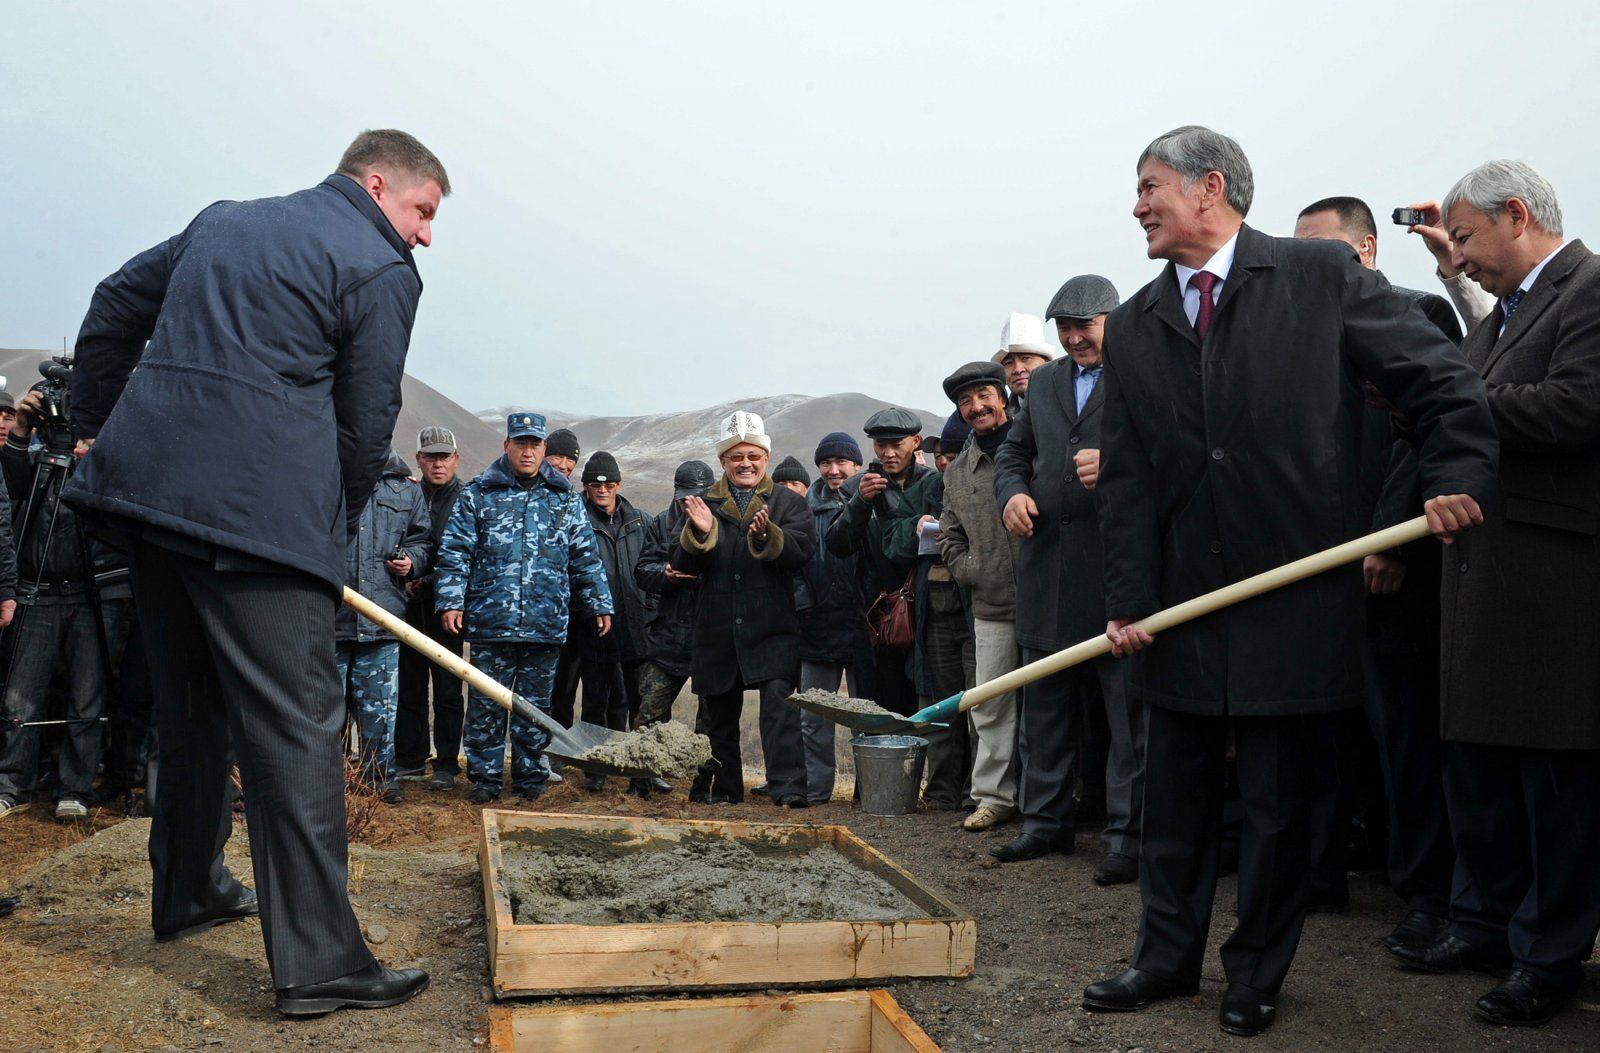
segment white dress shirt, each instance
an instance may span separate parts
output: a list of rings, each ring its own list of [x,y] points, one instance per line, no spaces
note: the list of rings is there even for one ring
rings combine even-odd
[[[1569,242],[1563,241],[1559,247],[1548,255],[1531,269],[1519,285],[1519,290],[1525,293],[1530,290],[1538,277],[1554,256],[1564,249]],[[1510,319],[1503,319],[1498,333],[1502,336]]]
[[[1232,266],[1238,235],[1237,231],[1200,269],[1215,275],[1219,280],[1214,284],[1212,292],[1213,306],[1218,302]],[[1175,272],[1185,313],[1192,325],[1195,321],[1199,310],[1199,290],[1190,286],[1190,279],[1199,271],[1174,262]]]

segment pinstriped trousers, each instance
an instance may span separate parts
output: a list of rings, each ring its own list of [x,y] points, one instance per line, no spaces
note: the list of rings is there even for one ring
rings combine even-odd
[[[153,926],[157,934],[172,933],[204,919],[237,894],[240,886],[224,867],[221,854],[230,832],[230,743],[240,769],[264,942],[274,987],[293,987],[330,980],[373,963],[348,900],[344,764],[340,743],[345,701],[335,667],[333,629],[337,602],[329,586],[302,572],[219,570],[225,552],[208,561],[145,542],[136,542],[132,554],[133,584],[151,675],[161,768],[150,838]]]

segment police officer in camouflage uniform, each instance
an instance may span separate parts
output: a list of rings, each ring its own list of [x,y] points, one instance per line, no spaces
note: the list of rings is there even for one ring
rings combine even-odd
[[[569,601],[576,616],[593,619],[600,637],[611,631],[612,599],[591,526],[581,498],[564,475],[544,463],[546,422],[540,414],[518,413],[508,416],[504,455],[461,491],[436,559],[435,605],[446,631],[465,636],[474,666],[547,712],[561,646],[569,633]],[[507,712],[478,691],[470,691],[464,738],[472,803],[490,803],[502,794]],[[539,759],[549,737],[540,727],[510,716],[513,793],[522,800],[542,795],[548,774]]]
[[[407,464],[392,452],[347,548],[347,585],[396,617],[404,616],[406,601],[403,583],[427,573],[434,553],[428,503],[419,485],[409,478]],[[335,619],[336,659],[348,711],[360,735],[363,779],[380,792],[387,803],[399,803],[403,798],[395,771],[394,726],[398,701],[399,643],[387,630],[341,605]]]

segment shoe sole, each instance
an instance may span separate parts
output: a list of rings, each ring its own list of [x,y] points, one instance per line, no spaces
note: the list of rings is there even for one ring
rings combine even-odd
[[[1475,1006],[1473,1010],[1474,1016],[1483,1022],[1499,1026],[1520,1027],[1536,1027],[1546,1025],[1553,1019],[1555,1014],[1536,1020],[1507,1018],[1483,1012]]]
[[[155,934],[155,942],[162,943],[173,942],[208,930],[219,925],[242,920],[246,918],[259,916],[259,903],[256,908],[246,913],[222,916],[204,921],[169,934]]]
[[[0,821],[10,816],[20,814],[27,811],[31,808],[31,803],[24,803],[15,805],[0,815]]]
[[[325,1015],[343,1008],[372,1009],[386,1008],[401,1004],[419,995],[429,987],[432,977],[426,979],[415,989],[391,998],[381,999],[334,998],[316,998],[287,1000],[278,999],[276,1009],[285,1016],[306,1017]]]
[[[1194,989],[1183,989],[1132,1004],[1114,1004],[1094,1001],[1086,997],[1082,1000],[1083,1007],[1087,1010],[1099,1012],[1133,1012],[1143,1010],[1159,1002],[1174,998],[1197,996],[1199,989],[1197,985]]]
[[[1499,978],[1509,975],[1510,966],[1479,963],[1444,966],[1439,966],[1422,963],[1404,957],[1392,948],[1386,948],[1397,961],[1401,967],[1407,970],[1432,975],[1446,975],[1462,972],[1474,972]]]

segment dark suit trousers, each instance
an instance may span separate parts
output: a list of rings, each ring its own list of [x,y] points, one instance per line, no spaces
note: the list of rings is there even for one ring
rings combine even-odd
[[[133,583],[150,669],[162,766],[149,843],[153,874],[153,926],[158,935],[190,926],[239,889],[222,864],[222,851],[231,827],[230,741],[240,769],[263,935],[274,987],[292,987],[333,979],[373,963],[347,898],[347,854],[344,767],[340,738],[345,715],[343,690],[335,668],[333,625],[337,602],[329,586],[301,572],[235,572],[141,541],[132,552]]]
[[[561,649],[551,699],[551,716],[565,727],[571,728],[574,720],[576,700],[581,678],[581,671],[577,640],[569,638]]]
[[[1373,659],[1367,705],[1368,720],[1378,744],[1379,759],[1387,789],[1390,830],[1388,872],[1391,886],[1410,910],[1419,910],[1438,917],[1447,917],[1455,853],[1446,809],[1439,732],[1439,657],[1436,650],[1415,654],[1378,655]]]
[[[1444,744],[1445,791],[1458,857],[1449,931],[1481,949],[1511,956],[1516,963],[1572,994],[1582,983],[1582,966],[1600,928],[1600,750],[1539,750],[1448,742]]]
[[[585,660],[580,663],[582,691],[582,720],[613,730],[628,731],[639,712],[642,701],[638,676],[643,660],[607,662],[593,662]]]
[[[1082,681],[1097,680],[1096,663],[1074,667],[1022,686],[1018,696],[1018,802],[1023,831],[1052,840],[1070,840],[1074,833],[1073,784],[1083,739],[1082,726],[1085,691]],[[1024,646],[1021,661],[1027,665],[1051,653]]]
[[[415,770],[425,766],[430,749],[429,722],[430,685],[432,694],[432,744],[435,773],[459,773],[465,703],[464,686],[460,679],[403,643],[400,650],[399,685],[395,730],[396,764],[399,770]],[[443,631],[436,614],[418,611],[413,607],[408,613],[407,623],[424,631],[430,638],[459,657],[464,651],[463,637]]]
[[[1166,977],[1194,979],[1200,976],[1218,877],[1222,830],[1225,759],[1230,725],[1236,746],[1238,779],[1244,816],[1240,850],[1237,925],[1220,950],[1227,980],[1270,995],[1280,990],[1300,938],[1309,879],[1310,847],[1309,798],[1320,716],[1246,717],[1200,716],[1152,706],[1149,712],[1140,878],[1143,912],[1131,966]]]
[[[759,721],[766,779],[771,799],[775,802],[789,796],[806,796],[807,788],[799,710],[785,701],[793,691],[793,683],[787,680],[772,680],[750,687],[759,691]],[[711,742],[714,765],[713,790],[737,803],[744,800],[742,752],[740,738],[740,723],[744,702],[744,686],[731,691],[705,697],[701,707],[708,715],[705,731]]]

